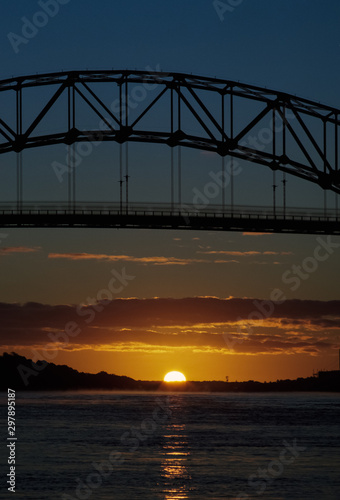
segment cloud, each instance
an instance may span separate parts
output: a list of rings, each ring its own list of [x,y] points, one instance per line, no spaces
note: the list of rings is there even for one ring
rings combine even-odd
[[[213,250],[209,251],[200,251],[196,252],[199,253],[209,255],[220,255],[241,256],[245,256],[266,255],[274,256],[281,255],[293,255],[293,253],[291,252],[284,252],[266,251],[262,252],[258,251],[231,251],[221,250],[215,251],[217,250]]]
[[[16,304],[0,303],[0,336],[2,349],[11,351],[28,346],[42,349],[49,344],[48,349],[55,349],[54,339],[59,339],[61,343],[58,348],[73,350],[87,349],[155,352],[160,349],[164,351],[180,348],[225,354],[230,353],[250,354],[303,353],[313,354],[334,350],[339,347],[340,319],[340,301],[287,300],[282,304],[275,306],[261,299],[237,298],[220,299],[215,297],[193,297],[180,299],[163,298],[145,299],[120,299],[88,305],[47,305],[38,303]],[[78,333],[65,338],[64,327],[72,321]],[[266,310],[270,312],[267,317]]]
[[[0,256],[9,255],[19,253],[32,253],[40,251],[41,247],[3,247],[5,248],[0,248]]]
[[[174,265],[181,266],[185,266],[193,264],[212,264],[239,263],[239,261],[234,259],[219,259],[219,258],[211,260],[190,258],[182,258],[161,256],[139,257],[128,255],[115,255],[101,254],[79,253],[50,253],[48,256],[49,259],[63,259],[73,261],[86,261],[90,260],[108,262],[130,262],[143,265],[164,266],[169,266]],[[213,251],[200,251],[196,253],[214,256],[224,255],[233,256],[273,255],[279,255],[274,252],[253,252]]]
[[[48,256],[49,259],[64,259],[74,261],[87,260],[91,260],[111,262],[116,262],[121,261],[128,262],[132,262],[145,265],[167,266],[170,265],[180,265],[184,266],[196,263],[210,262],[202,259],[185,259],[181,258],[160,256],[148,257],[138,257],[126,255],[113,255],[101,254],[79,253],[50,253]]]
[[[121,299],[98,303],[97,312],[91,326],[102,325],[104,320],[109,320],[112,325],[128,327],[132,326],[147,327],[155,326],[188,325],[227,323],[232,323],[246,321],[257,321],[261,323],[265,320],[287,320],[290,326],[296,321],[313,321],[317,323],[322,322],[322,326],[332,324],[340,318],[340,300],[326,301],[290,299],[278,305],[267,300],[248,298],[237,298],[233,297],[224,299],[209,297],[192,297],[179,299],[167,298],[137,299],[139,298]],[[2,319],[0,328],[16,325],[38,324],[48,327],[60,327],[67,321],[85,316],[86,312],[95,309],[94,304],[85,304],[81,306],[71,305],[48,305],[32,302],[24,304],[16,304],[0,303],[0,314]]]

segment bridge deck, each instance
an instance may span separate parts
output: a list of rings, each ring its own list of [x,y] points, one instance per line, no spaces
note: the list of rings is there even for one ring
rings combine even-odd
[[[274,213],[259,209],[246,211],[237,206],[233,212],[229,210],[224,212],[208,209],[204,210],[173,208],[175,209],[164,208],[130,207],[121,209],[97,205],[94,207],[78,207],[60,208],[26,206],[19,208],[0,207],[0,227],[5,228],[47,228],[124,228],[205,230],[210,231],[235,231],[279,233],[314,234],[329,234],[340,235],[340,216],[335,213],[324,215],[318,212],[310,213],[302,210],[300,214],[284,213]]]

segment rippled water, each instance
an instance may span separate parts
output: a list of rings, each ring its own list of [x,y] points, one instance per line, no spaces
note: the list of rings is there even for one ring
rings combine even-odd
[[[2,475],[2,498],[19,498],[40,500],[59,499],[131,500],[138,499],[257,499],[340,499],[340,394],[229,394],[61,393],[17,393],[17,491],[15,495],[6,491]],[[6,423],[2,418],[3,428],[6,434]],[[0,403],[6,403],[3,394]]]

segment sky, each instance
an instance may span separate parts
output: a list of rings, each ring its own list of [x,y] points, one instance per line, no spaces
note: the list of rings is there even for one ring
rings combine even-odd
[[[189,380],[270,380],[312,375],[314,369],[337,369],[337,350],[340,346],[339,237],[170,230],[0,229],[0,269],[1,351],[17,352],[35,360],[44,359],[94,373],[102,370],[143,380],[160,380],[170,370],[182,371]],[[337,1],[306,0],[217,2],[201,0],[158,2],[154,0],[122,2],[78,0],[4,1],[0,21],[1,52],[0,80],[14,76],[77,69],[159,69],[227,79],[279,90],[340,108],[339,85],[340,40],[339,31],[340,6]],[[169,194],[169,151],[157,145],[137,145],[130,150],[131,199],[137,201],[163,201]],[[24,200],[65,200],[67,183],[58,181],[51,165],[65,157],[65,147],[51,147],[24,152]],[[92,201],[116,199],[119,187],[117,175],[118,145],[104,144],[84,160],[79,171],[79,197]],[[241,176],[235,180],[235,203],[261,205],[271,200],[272,176],[264,167],[245,165]],[[185,150],[183,154],[183,196],[190,200],[210,180],[209,172],[219,169],[220,161],[215,155]],[[322,207],[323,191],[307,182],[289,178],[287,186],[289,206]],[[0,202],[13,200],[15,195],[15,155],[0,155]],[[24,106],[28,117],[43,100],[45,94],[34,92]],[[49,13],[43,27],[24,28],[37,20],[44,9]],[[1,111],[10,120],[11,105],[0,99]],[[334,207],[334,195],[328,194],[328,206]],[[82,126],[86,128],[89,117],[84,114]]]

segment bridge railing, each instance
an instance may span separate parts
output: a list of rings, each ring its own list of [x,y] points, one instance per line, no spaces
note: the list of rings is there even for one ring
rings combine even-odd
[[[35,215],[41,214],[50,215],[65,215],[69,214],[80,215],[97,215],[170,216],[196,217],[243,218],[263,219],[308,220],[340,221],[340,212],[336,209],[291,207],[284,210],[278,206],[274,212],[273,207],[265,206],[250,206],[240,205],[236,206],[206,205],[155,203],[129,203],[129,205],[111,202],[84,202],[71,203],[65,202],[26,202],[19,205],[17,202],[0,202],[0,215],[18,214]]]

